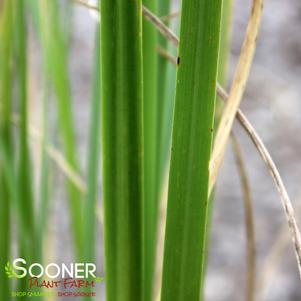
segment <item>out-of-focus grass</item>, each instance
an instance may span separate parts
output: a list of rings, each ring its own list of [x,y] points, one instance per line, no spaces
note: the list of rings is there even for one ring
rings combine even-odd
[[[99,29],[96,32],[95,40],[94,69],[93,74],[92,97],[90,116],[89,144],[88,153],[88,168],[87,172],[88,178],[86,201],[84,212],[84,233],[86,234],[84,237],[84,260],[88,262],[95,262],[96,240],[96,213],[98,194],[98,170],[100,155],[99,157],[100,147],[100,115],[101,111],[100,90],[100,34]]]
[[[12,107],[11,103],[12,97],[12,65],[13,43],[12,2],[8,0],[6,1],[2,1],[0,9],[0,91],[0,143],[1,147],[0,166],[0,264],[3,268],[11,251],[10,244],[11,239],[10,222],[11,209],[10,200],[11,196],[9,186],[8,179],[5,173],[5,164],[12,164],[11,132],[10,117]],[[0,278],[0,298],[8,301],[9,297],[10,284],[5,274],[1,271]]]
[[[42,261],[44,260],[44,249],[45,237],[44,233],[47,232],[49,224],[49,217],[50,205],[49,205],[51,194],[50,183],[51,175],[50,162],[49,157],[47,151],[47,145],[49,137],[49,126],[48,122],[49,118],[48,116],[49,104],[48,102],[49,98],[49,85],[48,81],[44,78],[43,85],[43,96],[41,100],[42,104],[42,130],[41,152],[41,156],[40,161],[41,170],[38,193],[39,199],[37,211],[38,215],[36,231],[37,235],[37,244],[38,254],[37,258]]]
[[[77,155],[76,137],[70,86],[68,70],[68,48],[64,30],[62,28],[62,22],[60,16],[60,7],[57,0],[50,1],[46,0],[42,0],[35,4],[38,6],[33,8],[35,19],[38,26],[39,37],[42,47],[44,68],[47,78],[51,81],[56,95],[57,103],[59,131],[64,149],[66,158],[71,167],[77,171],[79,170]],[[71,182],[67,180],[67,187],[69,196],[71,221],[73,236],[77,257],[80,258],[83,254],[83,228],[81,227],[82,219],[82,197],[81,193],[75,185]]]

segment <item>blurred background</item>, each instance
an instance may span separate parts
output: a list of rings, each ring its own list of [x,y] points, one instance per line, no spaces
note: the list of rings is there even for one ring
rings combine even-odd
[[[293,201],[299,223],[301,223],[301,159],[301,84],[301,1],[266,0],[263,19],[256,55],[246,93],[242,105],[243,110],[258,132],[272,155]],[[241,146],[250,182],[254,204],[257,260],[257,300],[278,301],[294,301],[301,300],[301,292],[299,276],[285,218],[277,191],[267,170],[250,140],[236,122],[234,130]],[[229,145],[218,181],[215,198],[206,287],[206,301],[238,301],[245,300],[246,283],[246,240],[243,203],[241,185],[231,145]],[[72,98],[75,120],[81,170],[87,170],[87,153],[91,100],[92,75],[94,65],[95,35],[98,22],[85,7],[74,4],[70,23],[69,60],[69,71],[72,90]],[[55,171],[51,180],[53,185],[49,232],[46,242],[49,246],[46,250],[46,260],[67,263],[73,261],[72,240],[65,191],[62,184],[64,176],[59,168],[54,164]],[[41,48],[32,24],[29,31],[29,43],[30,69],[29,78],[30,120],[35,127],[41,127],[40,111],[43,92]],[[233,9],[233,24],[229,70],[229,83],[230,83],[244,36],[252,1],[234,0]],[[102,227],[99,221],[97,237],[97,258],[99,274],[103,275],[103,246]],[[51,98],[48,116],[54,120],[50,135],[53,142],[58,141],[54,106]],[[39,150],[35,143],[31,141],[31,146],[36,155],[31,159],[39,166]],[[104,301],[104,286],[100,285],[99,291]],[[174,11],[178,11],[178,3],[174,3]],[[40,175],[36,172],[36,180],[37,186]]]

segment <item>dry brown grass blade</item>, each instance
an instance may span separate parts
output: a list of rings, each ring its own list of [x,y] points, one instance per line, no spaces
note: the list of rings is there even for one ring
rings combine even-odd
[[[159,54],[163,57],[169,61],[173,64],[176,65],[177,63],[177,59],[167,51],[167,50],[160,46],[159,45],[157,49]]]
[[[290,199],[284,184],[275,164],[268,151],[261,139],[252,125],[247,118],[239,108],[236,114],[236,118],[247,134],[255,146],[266,165],[268,170],[272,177],[279,193],[282,204],[287,221],[293,243],[297,261],[300,279],[301,279],[301,237],[300,232],[295,216],[294,210]],[[225,90],[221,86],[217,85],[217,92],[219,96],[223,101],[227,102],[229,96]]]
[[[144,6],[143,5],[142,10],[144,17],[152,23],[156,25],[156,27],[162,35],[163,35],[177,47],[179,45],[179,41],[178,37],[174,34],[172,30],[171,30],[165,25],[161,19],[152,13],[149,9]]]
[[[70,165],[65,158],[61,152],[54,147],[50,145],[46,145],[46,151],[48,155],[57,165],[63,173],[81,192],[86,193],[87,189],[85,181],[82,178]],[[29,126],[29,133],[30,135],[37,143],[42,144],[43,140],[43,138],[41,134],[38,129],[31,124]],[[19,116],[15,115],[11,116],[11,121],[15,126],[19,126],[20,122]]]
[[[269,153],[258,134],[241,110],[237,110],[236,114],[236,118],[244,129],[254,144],[265,163],[273,179],[279,193],[288,223],[292,238],[296,255],[298,266],[300,278],[301,278],[301,237],[299,229],[296,221],[292,204],[282,180],[278,171]],[[179,38],[156,16],[147,9],[147,19],[155,25],[162,35],[172,42],[177,47],[179,43]],[[228,93],[217,83],[217,94],[223,101],[227,102],[229,97]],[[76,0],[74,1],[81,2],[85,1]],[[214,183],[210,184],[213,186]],[[145,10],[143,12],[145,15]],[[260,9],[262,10],[262,6]]]
[[[46,152],[48,155],[58,167],[67,179],[71,181],[82,193],[87,193],[87,184],[78,172],[73,169],[67,161],[64,156],[59,150],[52,146],[48,144],[46,147]],[[29,127],[29,134],[32,139],[37,143],[42,144],[43,138],[41,134],[37,128],[30,124]],[[103,226],[103,210],[98,204],[95,210],[99,223]],[[19,117],[15,114],[12,118],[12,123],[17,126],[19,126]]]
[[[248,135],[251,139],[260,154],[266,165],[273,179],[279,193],[282,203],[283,208],[285,213],[292,239],[295,251],[299,272],[300,280],[301,278],[301,237],[299,228],[296,220],[294,211],[293,206],[281,177],[268,151],[252,125],[244,115],[241,110],[238,110],[236,116],[239,122],[245,130]]]
[[[219,169],[223,159],[227,143],[235,117],[237,109],[238,109],[244,93],[246,84],[248,79],[256,47],[257,37],[258,37],[262,14],[264,0],[253,0],[253,5],[247,28],[238,63],[236,69],[231,89],[229,94],[229,98],[220,121],[218,130],[216,136],[215,143],[212,155],[212,159],[210,168],[211,172],[211,177],[210,182],[212,186],[215,183]]]
[[[178,17],[181,15],[181,12],[177,11],[178,12],[174,12],[167,15],[161,17],[160,19],[164,22],[165,22]]]
[[[247,280],[246,301],[255,301],[256,283],[256,248],[255,233],[254,218],[251,191],[248,177],[245,164],[240,146],[235,136],[232,131],[231,139],[234,153],[240,177],[243,192],[243,196],[245,212],[245,221],[247,244]]]

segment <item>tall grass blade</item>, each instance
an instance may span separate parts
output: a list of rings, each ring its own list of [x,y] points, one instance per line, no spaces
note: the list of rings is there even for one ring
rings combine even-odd
[[[25,238],[20,236],[24,233],[19,229],[19,257],[27,258],[28,261],[32,261],[35,257],[37,251],[35,247],[36,239],[33,198],[30,155],[28,145],[28,106],[27,83],[27,21],[24,0],[15,0],[13,9],[14,13],[15,45],[15,60],[17,68],[16,72],[17,94],[17,101],[20,117],[20,129],[18,139],[19,157],[17,171],[17,184],[15,188],[17,191],[17,204],[20,215],[22,225],[25,227],[24,231],[26,234]],[[22,278],[18,283],[18,289],[22,291],[26,290],[27,281],[26,278]],[[25,297],[23,298],[26,300],[29,298]]]
[[[158,179],[159,189],[162,184],[162,181],[164,172],[164,168],[166,165],[167,158],[166,149],[165,145],[170,146],[170,138],[166,136],[166,124],[170,119],[169,109],[174,100],[174,95],[170,96],[170,92],[175,90],[175,80],[172,87],[169,83],[170,75],[169,68],[169,64],[168,60],[164,57],[160,55],[158,59],[158,107],[160,108],[158,111],[158,148],[158,171],[159,175]],[[158,15],[160,16],[164,16],[168,15],[170,11],[171,1],[169,0],[162,0],[159,2]],[[168,42],[165,38],[158,34],[158,42],[160,49],[167,50],[170,48]],[[169,22],[166,22],[167,27]],[[172,131],[170,129],[169,133]]]
[[[217,78],[218,82],[224,86],[226,85],[228,77],[228,70],[230,50],[230,40],[232,24],[232,0],[223,1],[222,9],[221,24],[220,47],[219,51],[218,70]],[[206,257],[205,268],[207,268],[208,259],[210,247],[211,230],[212,222],[212,217],[214,208],[215,190],[214,186],[210,192],[210,197],[208,215],[208,220],[206,244]],[[217,127],[220,121],[221,116],[224,105],[225,104],[217,99],[216,103],[215,112],[215,124],[214,135],[215,135]]]
[[[142,265],[142,246],[143,242],[142,233],[143,179],[143,129],[142,124],[143,120],[142,59],[142,42],[141,38],[142,28],[141,0],[112,0],[110,1],[101,1],[101,62],[102,136],[103,160],[103,178],[105,221],[105,261],[106,297],[108,301],[142,301],[143,272]]]
[[[38,254],[38,258],[42,263],[44,252],[44,241],[45,233],[47,233],[49,214],[48,215],[49,209],[50,189],[49,184],[50,178],[49,157],[47,153],[48,131],[49,130],[48,123],[48,109],[49,85],[48,80],[44,79],[43,89],[44,88],[43,94],[42,105],[42,137],[40,145],[41,152],[41,156],[40,163],[41,167],[39,196],[38,221],[38,226],[36,230],[37,234],[39,255]],[[29,132],[30,135],[30,129]]]
[[[221,8],[221,1],[200,0],[183,0],[182,6],[181,35],[178,59],[178,68],[173,133],[168,202],[166,231],[161,299],[162,301],[177,300],[199,300],[202,294],[203,268],[205,253],[205,239],[208,205],[208,196],[209,166],[212,138],[217,69]]]
[[[229,57],[230,53],[232,26],[233,3],[233,0],[223,1],[222,11],[221,24],[220,49],[219,53],[218,72],[218,81],[222,86],[226,85],[228,78]]]
[[[44,67],[47,73],[47,77],[52,81],[56,95],[57,101],[59,128],[64,148],[65,155],[68,162],[73,169],[77,171],[79,170],[77,155],[75,128],[73,117],[70,86],[68,71],[68,54],[65,35],[62,28],[59,10],[59,4],[57,0],[50,1],[46,0],[41,0],[35,5],[39,5],[39,21],[36,23],[40,24],[40,38],[42,46]],[[72,182],[68,181],[67,186],[70,204],[71,224],[73,231],[73,238],[77,257],[83,256],[83,228],[81,227],[82,217],[81,194],[79,190]]]
[[[157,164],[157,151],[158,147],[157,130],[157,123],[159,111],[157,97],[157,66],[158,56],[157,52],[158,40],[158,36],[155,28],[147,21],[143,19],[143,93],[144,131],[144,301],[150,301],[152,298],[152,292],[154,272],[154,266],[156,246],[156,240],[158,211]],[[158,0],[143,0],[143,4],[154,12],[157,12]]]
[[[87,192],[84,213],[84,231],[85,235],[84,242],[84,257],[87,262],[93,262],[95,259],[96,226],[96,212],[98,184],[98,171],[99,161],[100,139],[100,37],[99,28],[96,32],[95,45],[96,43],[94,59],[95,63],[93,74],[93,85],[91,113],[91,118],[89,138],[88,174]]]
[[[12,43],[13,39],[13,24],[12,5],[11,1],[7,0],[0,5],[0,143],[4,152],[5,152],[8,157],[9,165],[11,162],[11,143],[12,145],[10,118],[12,106],[12,97],[11,93],[12,89],[12,61],[13,47]],[[10,244],[11,236],[10,225],[11,197],[9,191],[9,185],[4,170],[5,159],[2,157],[0,160],[0,264],[3,268],[10,257]],[[0,276],[0,299],[9,300],[10,294],[10,283],[5,273],[1,271]]]
[[[222,11],[221,28],[220,49],[219,53],[218,72],[218,76],[217,76],[219,84],[226,88],[228,80],[228,71],[231,39],[232,25],[232,18],[233,0],[223,1]],[[216,130],[220,120],[224,106],[224,103],[220,101],[217,101],[216,106],[215,120]]]
[[[176,74],[176,70],[164,56],[160,54],[158,62],[158,105],[159,107],[158,114],[158,175],[159,191],[162,192],[162,185],[164,177],[169,161],[172,130],[172,124],[174,105]],[[169,44],[167,40],[161,35],[159,35],[159,50],[167,52],[170,51],[175,57],[177,52],[176,48]],[[169,15],[171,3],[169,0],[165,0],[160,2],[159,9],[159,14],[162,16]],[[168,25],[168,20],[164,23]],[[177,28],[179,27],[177,23]]]
[[[17,189],[18,193],[18,205],[22,214],[23,223],[26,227],[26,232],[34,234],[27,238],[27,245],[22,247],[22,253],[24,252],[27,258],[34,258],[34,235],[35,231],[34,218],[33,195],[31,177],[31,165],[28,144],[28,108],[27,85],[27,30],[25,6],[25,1],[23,0],[18,1],[14,1],[15,21],[15,48],[17,72],[16,70],[18,92],[17,96],[20,113],[19,149],[18,180],[18,185]]]

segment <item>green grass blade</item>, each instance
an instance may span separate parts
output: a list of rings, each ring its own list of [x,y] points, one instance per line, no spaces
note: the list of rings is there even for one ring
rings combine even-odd
[[[8,161],[11,162],[11,142],[12,144],[11,133],[10,119],[12,104],[12,97],[11,93],[12,89],[12,53],[13,47],[12,43],[13,37],[13,26],[12,5],[10,0],[2,2],[0,9],[0,80],[0,143],[4,152],[9,156]],[[10,200],[9,185],[4,170],[5,161],[2,157],[0,160],[0,264],[3,268],[10,257],[10,206],[11,208]],[[9,300],[10,292],[10,284],[6,274],[1,269],[0,278],[0,299],[5,300]]]
[[[162,188],[162,185],[169,161],[172,131],[172,126],[174,107],[175,92],[176,80],[176,71],[173,64],[170,63],[166,58],[160,57],[159,60],[159,64],[158,79],[161,84],[158,89],[158,93],[161,93],[158,98],[159,104],[158,129],[158,140],[159,138],[158,149],[159,153],[158,158],[158,162],[159,168],[158,175],[159,188],[161,192]],[[172,46],[165,43],[164,45],[163,40],[166,42],[166,39],[160,34],[162,41],[160,44],[163,48],[167,50],[175,56],[177,50]],[[167,13],[161,15],[167,15]]]
[[[22,230],[18,228],[19,250],[19,256],[25,258],[30,262],[34,259],[37,251],[35,247],[36,242],[33,198],[30,156],[28,142],[28,108],[27,85],[27,24],[24,0],[14,0],[14,18],[15,40],[15,58],[17,68],[16,72],[17,94],[17,102],[19,110],[20,120],[20,127],[18,139],[19,144],[18,148],[19,152],[19,159],[17,169],[17,184],[15,188],[17,189],[17,205],[21,214],[20,217],[25,228],[24,231],[26,234],[26,239],[21,238]],[[26,290],[27,284],[26,278],[22,278],[18,283],[18,290]],[[27,300],[27,296],[23,299]]]
[[[144,301],[150,301],[152,298],[152,292],[155,262],[156,242],[158,211],[158,197],[157,174],[158,170],[157,161],[157,152],[158,148],[157,129],[158,108],[157,93],[157,78],[158,56],[157,52],[158,42],[158,35],[155,28],[147,20],[143,19],[143,90],[144,134]],[[158,0],[144,0],[143,4],[153,12],[157,12]]]
[[[56,95],[58,112],[59,126],[59,130],[63,142],[65,155],[68,162],[77,172],[79,170],[77,158],[76,145],[75,125],[74,125],[72,108],[71,95],[68,71],[68,53],[65,39],[61,24],[59,5],[57,0],[50,1],[46,0],[42,0],[38,2],[39,8],[39,22],[35,22],[40,24],[40,37],[43,49],[44,67],[53,84]],[[70,204],[71,224],[73,231],[73,237],[75,245],[76,254],[79,259],[83,254],[83,230],[81,226],[82,218],[81,193],[75,185],[68,181],[67,186]]]
[[[221,21],[221,26],[220,45],[218,67],[218,72],[217,79],[220,84],[224,87],[227,83],[228,71],[229,60],[230,50],[230,43],[232,23],[232,7],[233,5],[232,0],[223,1]],[[211,192],[209,204],[208,215],[206,246],[206,252],[205,269],[207,268],[208,256],[209,255],[210,241],[211,235],[210,237],[212,222],[212,216],[214,208],[215,186]],[[222,101],[216,101],[215,116],[215,129],[219,123],[220,118],[224,106]]]
[[[168,127],[169,122],[172,118],[170,112],[170,107],[173,106],[174,99],[174,95],[170,96],[170,92],[174,92],[175,81],[173,81],[173,85],[169,84],[171,78],[170,67],[170,62],[164,57],[159,55],[158,62],[158,109],[158,124],[157,128],[158,132],[158,174],[159,190],[162,183],[163,176],[166,165],[168,151],[170,144],[171,128],[169,128],[169,134],[167,138],[166,131],[166,127]],[[171,0],[159,0],[158,16],[167,16],[170,12]],[[158,33],[158,42],[159,46],[163,49],[168,50],[169,46],[167,39]],[[168,26],[168,22],[164,23]],[[175,76],[173,76],[173,80],[175,80]],[[176,73],[173,71],[174,75]]]
[[[18,92],[17,96],[20,114],[19,152],[18,177],[18,205],[22,214],[23,223],[26,227],[26,233],[35,233],[34,216],[33,197],[31,177],[31,166],[28,142],[28,108],[27,85],[27,30],[25,6],[25,0],[14,0],[15,22],[15,48],[17,72],[16,70]],[[27,238],[28,242],[27,246],[23,246],[23,252],[31,259],[34,255],[32,250],[35,250],[34,245],[34,234]]]
[[[26,225],[22,217],[22,212],[20,206],[18,206],[18,192],[16,188],[17,179],[17,175],[11,162],[10,154],[7,153],[3,144],[0,144],[0,159],[3,163],[3,167],[2,171],[4,176],[4,178],[7,184],[7,188],[9,191],[12,210],[16,213],[14,221],[17,226],[19,238],[19,244],[24,246],[28,246],[27,238],[30,234],[26,232]]]
[[[93,78],[92,97],[92,102],[90,114],[91,118],[89,135],[88,158],[88,168],[87,172],[88,178],[86,199],[84,211],[84,221],[83,225],[85,234],[84,239],[84,256],[83,260],[86,262],[96,262],[96,237],[97,229],[96,212],[98,196],[98,181],[99,165],[100,137],[100,114],[101,110],[100,93],[100,33],[99,28],[96,30],[95,41],[95,45]],[[85,290],[90,293],[94,288],[90,287]],[[91,301],[91,297],[84,297],[83,300]]]
[[[211,151],[217,69],[219,35],[221,12],[221,0],[183,0],[182,5],[181,35],[179,52],[172,148],[169,188],[166,232],[163,270],[163,277],[161,301],[194,300],[200,300],[202,294],[203,268],[205,256],[205,243],[208,202],[209,163]]]
[[[44,89],[42,103],[42,131],[41,154],[41,170],[39,195],[40,197],[38,216],[38,226],[36,230],[37,232],[39,256],[38,255],[39,260],[43,261],[44,247],[44,238],[48,228],[49,211],[50,191],[49,183],[50,177],[49,158],[47,153],[48,133],[48,113],[49,105],[48,107],[49,87],[48,89],[49,83],[45,76],[43,85]]]
[[[3,159],[1,155],[0,161],[1,159],[0,166],[1,170],[0,179],[0,223],[0,254],[1,258],[0,263],[3,268],[7,262],[10,258],[10,249],[11,251],[10,244],[11,235],[10,226],[10,202],[9,190],[7,186],[7,179],[4,172]],[[9,300],[10,294],[11,294],[10,289],[11,287],[10,282],[7,276],[2,268],[0,276],[0,296],[2,300]],[[1,147],[3,144],[3,139],[0,139]]]
[[[78,165],[76,155],[76,149],[75,128],[73,118],[71,95],[68,71],[67,52],[63,32],[60,25],[59,10],[59,6],[57,1],[48,1],[44,1],[46,11],[48,15],[47,21],[49,22],[46,26],[51,30],[48,33],[49,50],[46,55],[50,70],[51,76],[57,96],[57,101],[60,131],[64,145],[66,157],[70,165],[76,170],[78,170]],[[72,223],[74,234],[74,238],[76,245],[78,254],[82,254],[82,229],[80,224],[81,218],[80,191],[72,184],[68,183],[69,196],[71,203],[71,208]]]
[[[229,57],[230,53],[230,47],[232,27],[231,22],[232,24],[232,18],[233,0],[228,0],[223,2],[222,12],[221,25],[220,49],[219,53],[218,72],[218,82],[223,86],[225,86],[227,82],[228,76]]]
[[[102,131],[103,163],[103,180],[105,219],[105,260],[106,296],[108,301],[138,301],[142,300],[143,271],[142,266],[142,224],[143,188],[143,123],[142,59],[142,19],[141,0],[112,0],[108,1],[101,1],[101,49]]]
[[[100,67],[100,48],[99,29],[96,32],[95,44],[96,43],[95,49],[94,62],[95,62],[93,76],[93,90],[91,112],[91,118],[89,139],[88,173],[87,194],[84,213],[84,231],[85,235],[84,244],[84,257],[87,262],[95,260],[95,250],[96,228],[96,215],[95,211],[97,203],[98,192],[98,171],[99,161],[100,139]]]
[[[223,1],[222,15],[221,22],[221,28],[220,49],[219,53],[218,72],[218,81],[224,88],[227,84],[229,59],[230,51],[230,46],[232,26],[231,27],[232,16],[233,0]],[[224,105],[222,101],[216,101],[216,107],[215,122],[216,126],[219,124],[219,120],[223,110]]]

